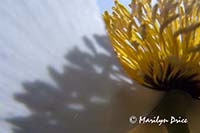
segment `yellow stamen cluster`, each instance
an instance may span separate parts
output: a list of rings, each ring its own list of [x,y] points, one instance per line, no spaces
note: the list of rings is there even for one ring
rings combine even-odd
[[[197,0],[158,0],[156,4],[152,7],[151,0],[132,0],[132,3],[129,5],[130,9],[127,8],[117,1],[115,1],[115,6],[112,8],[113,10],[112,14],[110,14],[106,11],[103,15],[107,30],[114,49],[122,64],[125,69],[132,78],[138,82],[146,86],[152,86],[150,83],[146,82],[144,77],[145,75],[152,76],[154,82],[156,83],[161,82],[174,76],[179,76],[190,75],[195,74],[195,80],[200,80],[199,76],[200,74],[200,6],[200,2]],[[169,63],[173,69],[168,72]],[[179,71],[179,75],[175,75],[178,73]]]

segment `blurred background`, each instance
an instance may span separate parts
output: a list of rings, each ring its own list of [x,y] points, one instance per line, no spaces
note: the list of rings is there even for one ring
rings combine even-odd
[[[112,11],[112,7],[114,4],[114,0],[96,0],[99,7],[100,12],[102,13],[106,10],[108,10],[110,13]],[[130,4],[131,0],[120,0],[120,2],[124,5],[128,7],[128,4]]]
[[[92,133],[125,133],[136,125],[129,124],[129,117],[132,115],[144,115],[151,111],[162,96],[162,92],[156,92],[142,87],[133,82],[123,71],[113,51],[106,34],[104,24],[101,17],[101,13],[106,9],[110,10],[113,2],[110,0],[102,1],[104,0],[75,0],[71,1],[61,0],[2,0],[0,6],[0,92],[0,133]],[[130,2],[127,0],[123,0],[125,4]]]

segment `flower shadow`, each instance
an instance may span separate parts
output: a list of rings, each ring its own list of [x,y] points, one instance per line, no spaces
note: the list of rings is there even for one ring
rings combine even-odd
[[[77,47],[73,48],[65,57],[67,61],[71,63],[71,65],[65,65],[62,73],[58,72],[52,67],[48,68],[51,78],[55,81],[57,86],[50,85],[50,84],[40,80],[32,82],[25,82],[22,84],[26,92],[22,94],[15,94],[14,98],[19,102],[23,103],[33,113],[27,117],[18,117],[6,120],[14,125],[13,132],[16,133],[62,133],[80,133],[84,132],[91,133],[124,133],[134,126],[129,123],[128,118],[132,115],[137,115],[147,113],[151,110],[160,97],[160,95],[152,91],[132,83],[130,80],[122,70],[114,54],[106,36],[102,35],[94,35],[94,39],[101,48],[109,54],[99,53],[90,39],[86,37],[82,37],[85,44],[92,54],[85,53]]]

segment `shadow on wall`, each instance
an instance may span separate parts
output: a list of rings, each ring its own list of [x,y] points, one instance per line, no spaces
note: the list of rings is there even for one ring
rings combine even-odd
[[[31,116],[24,118],[24,117],[9,119],[8,121],[16,126],[13,129],[14,133],[89,133],[124,133],[134,126],[129,124],[128,120],[129,116],[142,114],[146,113],[153,108],[152,103],[156,103],[157,95],[150,90],[139,87],[141,89],[130,89],[133,85],[127,81],[127,77],[122,71],[114,54],[109,55],[98,53],[91,40],[84,36],[83,40],[88,48],[92,51],[93,55],[83,52],[77,47],[73,49],[66,55],[66,59],[74,65],[64,65],[64,72],[60,73],[50,67],[48,68],[50,75],[57,84],[57,89],[49,84],[42,81],[28,82],[24,82],[23,86],[27,93],[17,94],[14,96],[16,100],[24,104],[33,112]],[[106,36],[94,35],[94,37],[99,46],[108,52],[113,53],[112,49]]]

